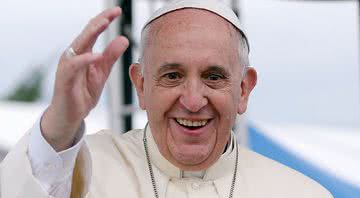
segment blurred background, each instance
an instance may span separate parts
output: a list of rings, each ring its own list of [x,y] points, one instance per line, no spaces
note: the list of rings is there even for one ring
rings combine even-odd
[[[234,128],[241,143],[253,150],[289,166],[309,176],[330,190],[335,198],[360,198],[360,104],[359,21],[359,1],[333,1],[250,0],[226,0],[238,15],[249,39],[251,51],[250,56],[251,65],[257,69],[259,78],[257,87],[251,97],[247,113],[239,118]],[[139,110],[134,92],[127,75],[128,66],[137,59],[141,27],[152,12],[166,2],[165,0],[126,0],[122,1],[102,0],[53,1],[43,0],[22,1],[18,0],[1,0],[0,5],[0,115],[1,122],[0,143],[0,161],[6,154],[27,131],[40,116],[51,100],[57,63],[59,57],[86,24],[89,19],[109,6],[121,5],[125,13],[101,37],[93,50],[101,52],[106,44],[118,34],[126,35],[131,41],[131,46],[114,67],[106,88],[97,107],[86,120],[88,135],[104,128],[111,128],[120,133],[132,128],[143,128],[147,120],[145,112]]]

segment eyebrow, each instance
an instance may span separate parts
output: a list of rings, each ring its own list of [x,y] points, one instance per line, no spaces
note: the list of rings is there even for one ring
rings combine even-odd
[[[183,65],[179,63],[166,63],[162,65],[161,64],[160,68],[157,73],[160,74],[168,70],[177,69],[178,69],[184,66]],[[220,66],[212,65],[214,66],[208,66],[210,67],[206,68],[205,72],[213,72],[220,73],[226,76],[230,76],[230,74],[227,70]]]
[[[230,76],[230,74],[227,70],[220,66],[209,66],[206,70],[206,72],[213,72],[220,73],[226,76]]]
[[[178,63],[166,63],[162,65],[161,64],[160,68],[157,73],[160,74],[168,70],[175,69],[180,69],[178,68],[182,67],[182,65]]]

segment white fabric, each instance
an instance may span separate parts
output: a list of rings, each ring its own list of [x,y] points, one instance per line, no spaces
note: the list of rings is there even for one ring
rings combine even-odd
[[[79,151],[84,138],[85,130],[85,124],[82,124],[78,132],[74,143],[75,145],[68,149],[57,153],[45,139],[42,134],[39,119],[30,130],[29,152],[28,153],[31,164],[34,177],[38,180],[43,189],[51,196],[55,198],[60,198],[69,197],[71,192],[71,180],[75,163],[76,157]],[[182,178],[197,178],[202,179],[205,174],[205,171],[182,171]],[[228,143],[230,143],[223,156],[229,155],[233,149],[233,135]]]
[[[238,30],[243,31],[243,28],[242,28],[239,20],[235,14],[231,9],[230,7],[220,0],[178,0],[170,2],[163,7],[154,12],[152,15],[145,24],[143,28],[144,29],[147,25],[161,16],[174,11],[177,10],[185,8],[194,8],[207,10],[212,12],[220,16],[228,21],[235,26]]]
[[[42,188],[52,196],[56,198],[62,198],[70,196],[73,170],[75,163],[76,158],[83,141],[83,137],[85,133],[85,126],[84,121],[81,125],[74,142],[74,146],[66,150],[62,151],[58,153],[50,146],[43,136],[40,127],[40,120],[39,118],[29,132],[30,136],[28,155],[31,163],[32,171],[34,176],[39,182]]]
[[[144,134],[144,130],[133,130],[125,134],[120,135],[111,131],[103,131],[91,136],[87,136],[85,141],[82,145],[78,154],[73,175],[71,197],[82,198],[100,198],[131,197],[154,197],[142,139]],[[274,198],[328,198],[332,197],[328,191],[312,180],[280,164],[239,146],[236,147],[239,153],[237,177],[234,192],[234,197],[249,198],[261,198],[265,197]],[[216,163],[206,170],[203,178],[192,177],[186,178],[181,177],[181,170],[170,163],[161,155],[152,137],[149,129],[147,135],[150,156],[158,191],[161,198],[167,197],[176,198],[193,197],[228,198],[235,162],[235,149],[227,155],[223,155]],[[0,166],[0,189],[2,198],[26,197],[49,198],[49,193],[45,191],[33,175],[27,153],[30,137],[27,133],[6,157]],[[238,144],[235,139],[234,145]]]
[[[250,48],[247,37],[240,23],[240,21],[232,9],[221,0],[174,0],[154,12],[144,25],[142,29],[142,31],[146,28],[148,24],[160,17],[166,14],[180,9],[189,8],[193,8],[206,10],[214,13],[223,18],[233,25],[234,25],[234,27],[238,29],[244,38],[245,38],[247,46],[250,51]]]

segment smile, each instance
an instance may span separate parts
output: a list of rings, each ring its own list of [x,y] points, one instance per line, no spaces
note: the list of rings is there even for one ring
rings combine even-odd
[[[208,122],[210,120],[195,120],[197,121],[183,119],[177,118],[176,117],[176,121],[179,125],[189,128],[199,128],[205,126]]]

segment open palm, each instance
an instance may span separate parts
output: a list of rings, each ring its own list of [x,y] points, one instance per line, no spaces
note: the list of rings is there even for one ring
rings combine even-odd
[[[57,150],[63,150],[71,144],[82,121],[96,105],[111,71],[112,66],[129,45],[128,41],[124,36],[119,36],[110,42],[103,53],[98,54],[91,51],[98,37],[121,12],[121,8],[118,7],[106,10],[91,20],[78,37],[72,42],[71,47],[76,54],[75,56],[65,52],[60,59],[56,75],[55,86],[53,98],[51,103],[47,110],[44,114],[41,123],[42,133],[49,143]]]

